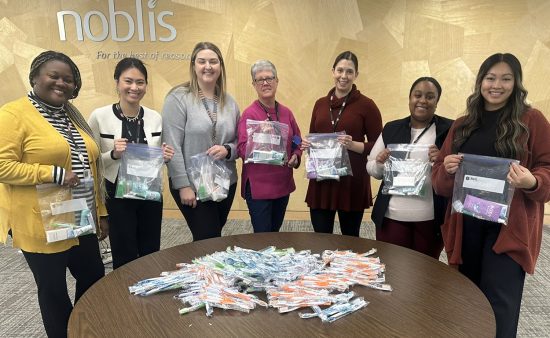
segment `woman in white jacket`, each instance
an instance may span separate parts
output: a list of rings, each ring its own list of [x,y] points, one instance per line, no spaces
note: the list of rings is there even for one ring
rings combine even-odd
[[[106,190],[108,195],[106,204],[109,215],[110,231],[109,235],[113,260],[113,268],[115,269],[137,258],[159,250],[160,244],[161,225],[163,204],[155,201],[114,198],[116,189],[120,160],[128,143],[138,143],[156,147],[162,147],[165,163],[173,157],[174,152],[172,147],[161,143],[162,121],[159,113],[139,104],[146,92],[147,84],[147,71],[142,61],[135,58],[124,58],[116,65],[114,77],[119,98],[119,102],[95,109],[91,114],[89,124],[99,145],[105,167],[104,173]]]

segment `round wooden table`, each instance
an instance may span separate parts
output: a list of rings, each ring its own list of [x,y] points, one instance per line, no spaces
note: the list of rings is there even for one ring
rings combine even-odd
[[[311,233],[262,233],[231,236],[199,241],[166,249],[136,260],[110,273],[91,287],[76,304],[69,320],[68,337],[184,337],[191,336],[214,337],[271,337],[275,336],[296,337],[342,337],[357,336],[382,337],[386,336],[403,337],[455,337],[460,336],[495,337],[495,321],[493,312],[486,298],[473,283],[457,271],[432,258],[408,249],[382,242],[347,236]],[[279,248],[311,249],[315,254],[327,249],[352,250],[356,252],[365,252],[373,248],[379,249],[377,254],[386,265],[386,281],[395,289],[390,293],[355,285],[352,290],[369,302],[368,306],[332,323],[322,323],[319,318],[304,319],[298,318],[298,311],[280,314],[274,309],[257,307],[248,314],[236,311],[215,309],[212,318],[206,317],[204,309],[180,316],[177,310],[184,305],[173,298],[177,290],[145,297],[131,295],[128,290],[129,286],[142,279],[156,277],[163,271],[174,270],[177,262],[190,262],[193,258],[220,251],[234,245],[245,248],[260,249],[273,245]]]

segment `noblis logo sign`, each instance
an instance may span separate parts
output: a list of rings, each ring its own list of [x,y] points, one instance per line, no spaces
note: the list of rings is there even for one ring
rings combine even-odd
[[[131,40],[137,31],[138,41],[145,41],[145,35],[146,26],[148,29],[148,37],[149,41],[160,41],[164,42],[173,41],[176,37],[177,33],[175,28],[164,21],[164,17],[175,15],[170,11],[162,11],[156,14],[155,9],[158,0],[149,0],[147,4],[147,9],[144,11],[142,4],[142,0],[135,0],[135,13],[130,14],[129,12],[115,9],[115,0],[108,0],[108,13],[107,15],[97,10],[92,10],[84,14],[83,19],[80,14],[74,11],[66,10],[57,12],[57,17],[60,40],[67,41],[65,21],[66,17],[73,17],[75,26],[77,38],[80,42],[84,40],[84,35],[90,40],[97,42],[103,41],[107,39],[109,35],[113,41],[123,42]],[[122,28],[126,24],[129,30],[125,36],[119,36],[117,29],[117,19]],[[93,20],[94,24],[91,22],[94,17],[100,20]],[[69,23],[73,20],[68,20]]]

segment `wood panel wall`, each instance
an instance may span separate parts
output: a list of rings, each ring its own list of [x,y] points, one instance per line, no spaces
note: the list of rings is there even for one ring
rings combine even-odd
[[[29,90],[28,75],[30,62],[41,51],[52,49],[61,51],[71,56],[79,66],[83,77],[83,89],[75,103],[86,116],[96,107],[117,101],[112,73],[117,62],[117,53],[136,54],[144,57],[149,73],[149,87],[143,104],[161,112],[165,95],[172,86],[188,80],[189,55],[197,41],[211,41],[219,46],[225,58],[228,77],[228,89],[243,110],[255,99],[255,91],[251,85],[250,66],[257,59],[269,59],[277,66],[279,77],[278,100],[292,109],[303,132],[307,133],[312,106],[316,99],[326,94],[332,85],[331,68],[335,56],[345,50],[353,50],[359,57],[359,76],[356,82],[359,89],[378,104],[385,122],[408,115],[408,91],[413,80],[421,76],[435,76],[443,86],[443,94],[437,110],[439,114],[453,118],[463,113],[466,98],[471,92],[478,68],[486,57],[495,52],[512,52],[519,58],[524,68],[524,85],[529,91],[529,100],[549,117],[550,111],[550,2],[542,0],[449,0],[445,1],[425,0],[363,0],[258,0],[82,0],[78,1],[30,0],[0,0],[0,104],[22,96]],[[144,23],[145,40],[139,41],[136,28],[133,38],[124,42],[113,41],[111,36],[100,42],[92,41],[85,36],[83,41],[77,41],[75,20],[67,17],[65,21],[67,40],[61,42],[56,13],[63,10],[76,11],[84,21],[86,13],[101,12],[111,22],[109,15],[110,3],[116,11],[124,11],[137,22],[137,8],[141,6]],[[297,189],[291,196],[289,211],[307,211],[304,201],[307,185],[302,168],[295,173]],[[159,42],[157,37],[170,35],[168,30],[155,21],[157,41],[150,41],[149,12],[156,19],[164,10],[174,13],[162,19],[177,31],[177,37],[171,42]],[[126,36],[129,31],[127,20],[118,14],[116,22],[118,36]],[[100,16],[91,14],[90,31],[95,37],[101,34]],[[238,195],[233,205],[235,211],[246,210],[246,203]],[[175,209],[172,199],[166,193],[165,208]]]

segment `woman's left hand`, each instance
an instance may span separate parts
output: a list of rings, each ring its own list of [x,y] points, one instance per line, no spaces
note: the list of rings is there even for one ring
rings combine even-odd
[[[354,141],[353,143],[352,136],[350,135],[341,135],[337,137],[337,138],[341,145],[342,144],[348,150],[352,148]]]
[[[172,158],[175,152],[172,146],[165,144],[167,143],[162,143],[162,146],[161,146],[163,153],[163,158],[165,163],[169,163]]]
[[[287,166],[291,168],[297,168],[298,164],[299,164],[297,155],[295,154],[293,154],[287,163]]]
[[[537,180],[530,171],[526,168],[516,163],[512,163],[507,177],[508,182],[515,188],[526,189],[531,190],[537,188]]]
[[[100,240],[104,240],[109,234],[109,227],[108,218],[105,216],[101,216],[100,219],[99,224],[96,230],[98,239]]]
[[[207,150],[207,154],[213,158],[215,160],[221,160],[225,159],[228,154],[228,152],[224,146],[222,145],[215,145],[213,146]]]

